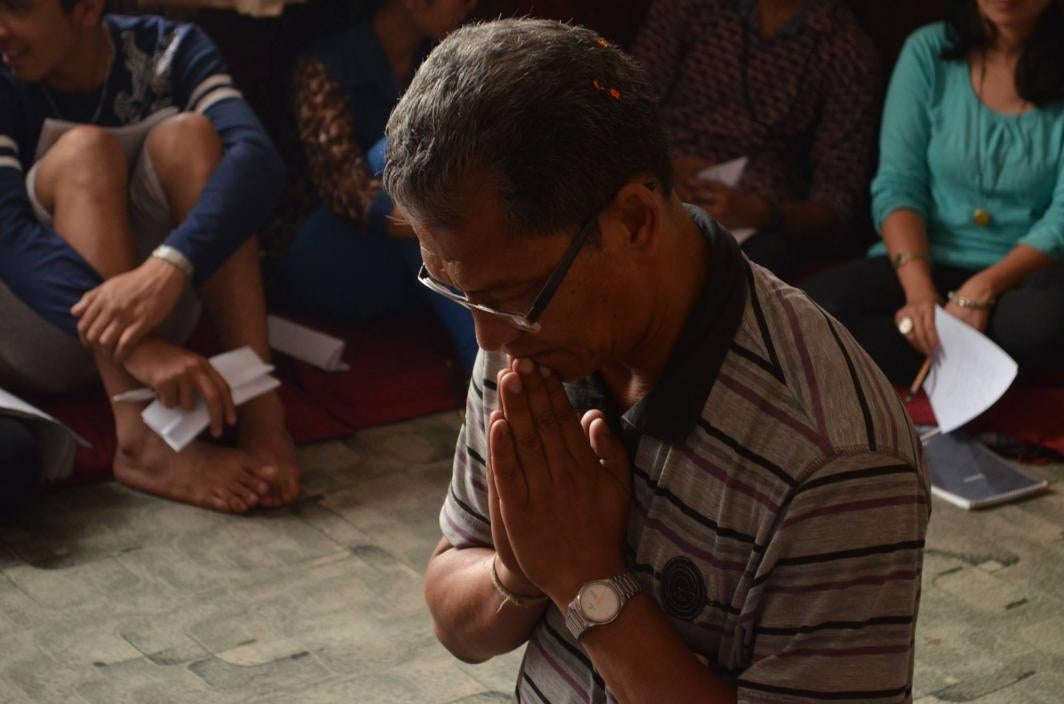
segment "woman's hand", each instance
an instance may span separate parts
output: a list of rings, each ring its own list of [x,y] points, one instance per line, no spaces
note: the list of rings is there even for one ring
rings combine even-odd
[[[939,297],[932,292],[918,297],[914,297],[907,300],[906,304],[896,311],[894,318],[895,323],[911,345],[926,356],[931,355],[933,351],[939,344],[935,323],[935,308],[940,302]],[[903,322],[907,319],[912,321],[911,328],[907,334],[903,332]]]

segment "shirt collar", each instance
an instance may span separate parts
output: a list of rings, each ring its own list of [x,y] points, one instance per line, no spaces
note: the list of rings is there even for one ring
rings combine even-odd
[[[733,237],[702,210],[688,204],[687,212],[699,227],[709,246],[709,269],[700,295],[667,362],[661,377],[650,393],[621,416],[601,377],[596,375],[567,386],[570,398],[579,410],[602,409],[614,430],[630,441],[638,441],[625,431],[630,428],[673,445],[682,443],[694,427],[702,411],[741,320],[746,303],[749,266]],[[627,442],[630,453],[636,449]]]

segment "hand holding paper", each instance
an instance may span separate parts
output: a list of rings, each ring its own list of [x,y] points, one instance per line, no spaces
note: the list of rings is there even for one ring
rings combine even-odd
[[[978,331],[955,318],[940,307],[935,308],[935,324],[940,344],[935,353],[934,361],[923,385],[942,433],[950,433],[984,412],[1000,398],[1014,381],[1018,371],[1017,363],[996,344]]]
[[[704,169],[697,174],[698,178],[709,181],[716,181],[734,189],[737,186],[748,163],[748,158],[744,156]],[[754,228],[735,228],[729,230],[740,244],[756,232]]]
[[[274,367],[264,363],[249,346],[211,357],[210,363],[230,387],[234,404],[238,406],[279,386],[280,382],[270,374]],[[190,412],[177,408],[168,408],[158,401],[153,402],[142,413],[143,421],[161,437],[175,452],[179,452],[196,438],[209,424],[208,411],[203,399],[199,398]]]

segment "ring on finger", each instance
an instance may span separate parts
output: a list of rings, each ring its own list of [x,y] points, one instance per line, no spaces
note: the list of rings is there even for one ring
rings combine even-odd
[[[897,321],[897,328],[899,333],[904,336],[908,336],[913,332],[915,325],[913,318],[910,316],[905,316]]]

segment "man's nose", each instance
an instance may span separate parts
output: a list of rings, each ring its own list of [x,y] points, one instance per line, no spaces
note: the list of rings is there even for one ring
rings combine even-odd
[[[496,316],[473,309],[472,311],[478,345],[486,351],[498,351],[505,345],[517,339],[523,333],[510,324]]]

